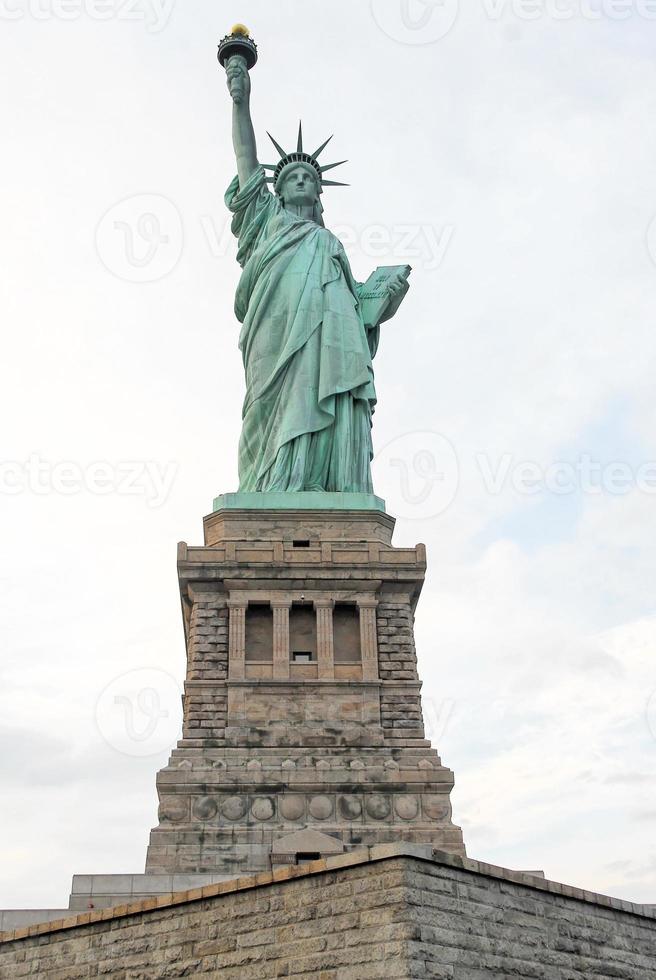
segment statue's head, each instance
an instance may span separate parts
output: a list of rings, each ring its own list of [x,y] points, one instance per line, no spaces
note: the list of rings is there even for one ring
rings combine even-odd
[[[332,164],[322,165],[318,162],[318,158],[333,137],[326,140],[312,155],[303,150],[303,138],[302,127],[300,124],[296,151],[289,153],[269,134],[271,140],[280,155],[279,164],[263,164],[265,169],[274,173],[265,179],[272,184],[283,205],[293,210],[299,207],[313,207],[313,219],[323,226],[322,214],[323,210],[320,199],[324,186],[346,186],[339,182],[326,179],[323,174],[347,161]]]
[[[312,207],[314,211],[314,218],[317,222],[322,223],[321,217],[323,210],[320,199],[322,192],[321,182],[314,168],[306,163],[301,162],[290,164],[282,171],[277,180],[275,189],[284,207]]]

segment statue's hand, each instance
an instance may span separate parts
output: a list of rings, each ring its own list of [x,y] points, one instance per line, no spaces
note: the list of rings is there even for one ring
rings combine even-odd
[[[228,89],[232,98],[234,103],[238,105],[248,101],[251,89],[251,82],[246,61],[241,55],[235,55],[229,59],[226,70]]]
[[[407,288],[407,281],[405,277],[400,274],[398,274],[391,279],[390,279],[386,286],[389,295],[392,299],[400,296]]]

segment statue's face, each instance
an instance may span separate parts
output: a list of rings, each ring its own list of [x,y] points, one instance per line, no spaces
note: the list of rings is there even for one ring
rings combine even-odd
[[[279,192],[286,205],[305,206],[313,206],[318,199],[318,193],[317,180],[306,167],[298,167],[293,169],[285,177]]]

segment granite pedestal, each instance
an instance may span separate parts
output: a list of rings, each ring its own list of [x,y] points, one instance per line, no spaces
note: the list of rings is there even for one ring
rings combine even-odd
[[[152,831],[145,870],[151,874],[212,873],[235,875],[262,871],[283,864],[393,841],[427,843],[462,856],[464,849],[461,832],[451,821],[450,793],[454,778],[424,735],[414,639],[414,614],[426,571],[425,547],[399,548],[392,546],[393,519],[378,509],[243,508],[238,497],[218,499],[219,510],[205,518],[203,547],[178,546],[178,568],[187,650],[183,736],[157,779],[160,824]]]

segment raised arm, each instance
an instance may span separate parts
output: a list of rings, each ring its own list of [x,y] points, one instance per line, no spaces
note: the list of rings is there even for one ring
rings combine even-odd
[[[258,167],[256,140],[250,112],[250,102],[251,82],[245,58],[235,54],[228,62],[226,68],[228,89],[233,101],[233,141],[240,187],[244,186],[249,178]]]

